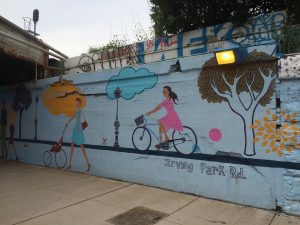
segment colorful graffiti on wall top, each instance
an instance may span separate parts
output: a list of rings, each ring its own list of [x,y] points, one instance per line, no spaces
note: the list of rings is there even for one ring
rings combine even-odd
[[[204,64],[198,79],[198,87],[202,98],[210,103],[227,103],[232,112],[239,116],[243,123],[244,141],[244,148],[243,152],[245,155],[252,156],[256,154],[255,145],[253,141],[255,137],[255,131],[249,127],[254,123],[255,111],[259,105],[266,106],[271,100],[274,89],[273,85],[276,71],[276,62],[267,54],[260,52],[253,51],[248,56],[244,64],[239,64],[218,66],[215,58],[210,59]]]
[[[175,35],[154,38],[154,39],[111,50],[111,52],[95,53],[92,55],[82,55],[78,62],[78,66],[81,71],[92,71],[96,70],[96,64],[102,64],[98,69],[121,67],[125,65],[140,64],[156,61],[162,61],[168,59],[207,53],[213,51],[217,48],[227,48],[235,45],[246,47],[264,44],[274,44],[282,35],[282,30],[285,24],[286,14],[283,10],[282,12],[276,12],[251,18],[248,22],[239,26],[236,26],[230,23],[219,24],[214,26],[201,28],[197,30],[192,31]],[[126,62],[122,62],[122,58],[126,58]]]

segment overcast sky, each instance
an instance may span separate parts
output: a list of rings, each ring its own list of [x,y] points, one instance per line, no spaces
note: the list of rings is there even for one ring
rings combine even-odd
[[[126,35],[133,41],[134,32],[134,28],[136,24],[140,24],[147,31],[151,25],[151,20],[149,15],[150,11],[148,0],[82,0],[0,0],[0,15],[4,17],[19,26],[23,28],[24,24],[22,17],[32,17],[32,11],[39,8],[40,18],[37,25],[37,30],[42,40],[71,57],[79,55],[87,51],[90,45],[106,44],[111,39],[113,35]]]

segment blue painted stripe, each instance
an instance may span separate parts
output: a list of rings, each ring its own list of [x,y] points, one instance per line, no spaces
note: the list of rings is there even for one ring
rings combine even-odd
[[[140,151],[133,148],[128,148],[108,146],[85,144],[85,148],[97,150],[102,150],[118,152],[143,155],[151,155],[167,157],[188,159],[215,162],[222,163],[239,164],[243,165],[263,167],[272,168],[278,168],[289,169],[300,170],[300,163],[288,162],[273,160],[260,159],[248,158],[235,157],[223,155],[216,155],[199,153],[199,154],[184,155],[177,152],[169,151],[161,151],[154,150],[144,151]],[[58,142],[42,140],[24,139],[15,139],[16,142],[32,143],[52,145]],[[63,146],[70,146],[72,143],[63,143]]]

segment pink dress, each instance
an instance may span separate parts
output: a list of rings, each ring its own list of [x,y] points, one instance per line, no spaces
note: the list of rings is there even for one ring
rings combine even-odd
[[[183,130],[182,123],[177,113],[174,108],[174,103],[172,99],[167,99],[163,101],[162,101],[160,105],[161,107],[166,109],[167,113],[166,115],[158,120],[158,122],[164,125],[166,131],[170,130],[168,129],[173,129],[178,131],[182,131]]]

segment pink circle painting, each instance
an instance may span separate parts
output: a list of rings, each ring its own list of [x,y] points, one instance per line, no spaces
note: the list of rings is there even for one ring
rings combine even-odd
[[[212,141],[216,142],[218,141],[222,138],[222,134],[220,130],[218,128],[214,128],[210,130],[209,133],[209,137]]]

